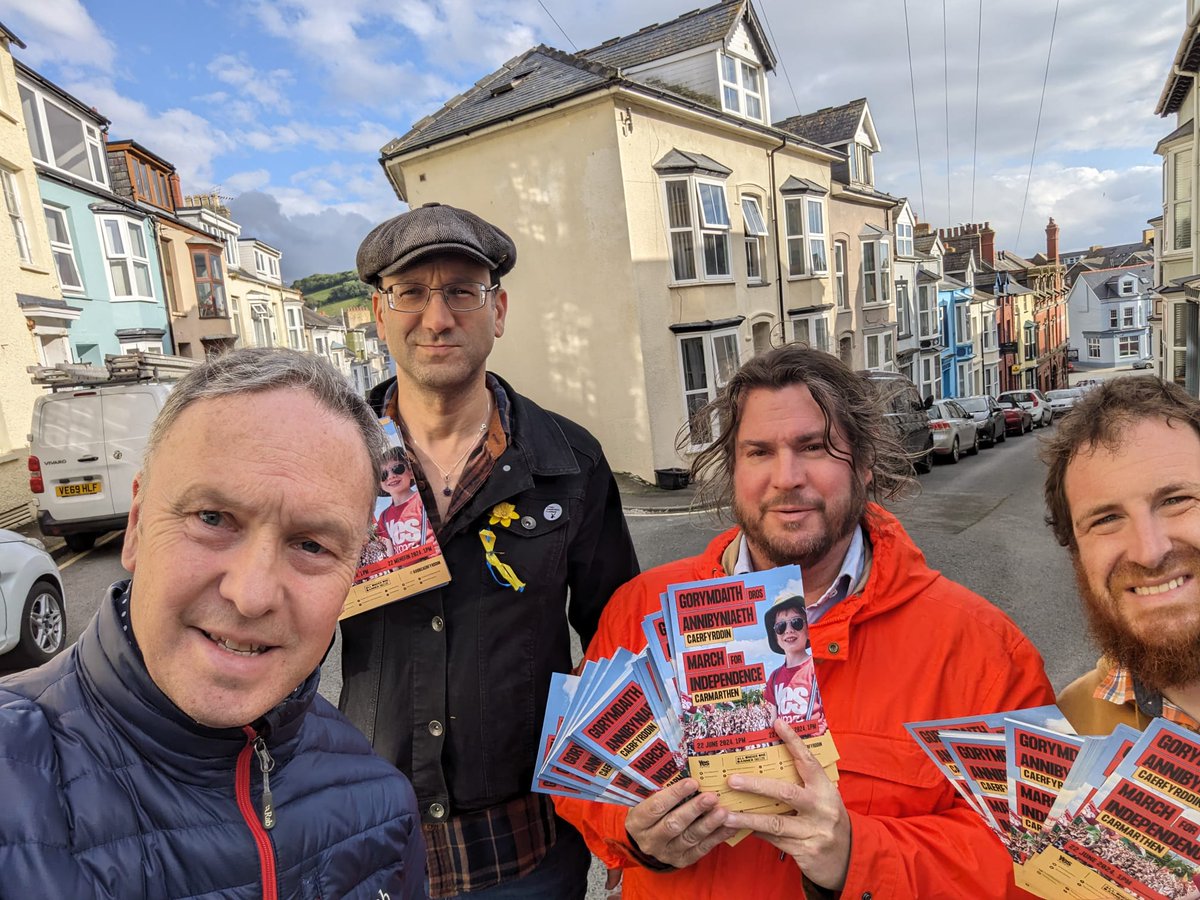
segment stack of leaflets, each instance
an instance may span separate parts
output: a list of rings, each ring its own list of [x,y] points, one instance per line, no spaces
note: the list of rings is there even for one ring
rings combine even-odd
[[[339,618],[344,619],[412,595],[450,583],[450,575],[417,488],[400,434],[390,417],[379,420],[389,443],[380,474],[380,494],[374,510],[372,533],[363,550],[351,589]]]
[[[1132,897],[1157,900],[1200,900],[1200,736],[1163,719],[1155,719],[1143,733],[1121,724],[1108,736],[1075,735],[1055,706],[968,718],[915,723],[905,726],[952,784],[1001,839],[1013,857],[1017,884],[1039,897],[1078,900],[1108,897]]]
[[[784,719],[805,741],[833,781],[837,779],[836,750],[827,729],[811,656],[799,566],[790,567],[670,586],[661,597],[662,609],[647,616],[642,625],[648,644],[638,655],[622,648],[610,659],[586,662],[578,676],[555,674],[549,694],[533,787],[535,791],[631,806],[684,777],[697,778],[702,790],[718,792],[727,809],[786,813],[787,807],[757,795],[729,790],[726,776],[739,773],[799,781],[793,760],[772,727],[776,717]]]

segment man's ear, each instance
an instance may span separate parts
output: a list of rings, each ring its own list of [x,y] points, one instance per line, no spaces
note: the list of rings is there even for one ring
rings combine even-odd
[[[123,567],[131,573],[135,571],[139,532],[140,512],[140,507],[144,498],[143,481],[143,472],[139,471],[135,476],[132,485],[133,495],[122,548],[121,559]]]

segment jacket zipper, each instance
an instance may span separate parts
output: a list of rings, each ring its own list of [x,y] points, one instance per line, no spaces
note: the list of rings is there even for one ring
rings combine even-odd
[[[275,765],[262,737],[250,726],[244,726],[247,742],[240,752],[236,762],[235,791],[238,807],[254,839],[259,857],[264,900],[278,900],[278,890],[274,849],[267,833],[275,825],[275,816],[269,784],[269,774]],[[250,772],[252,756],[257,756],[263,777],[262,818],[261,822],[252,802],[250,792]]]

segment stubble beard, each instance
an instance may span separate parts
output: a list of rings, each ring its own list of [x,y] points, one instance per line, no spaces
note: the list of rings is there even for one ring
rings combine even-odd
[[[1129,562],[1119,564],[1106,578],[1104,590],[1098,591],[1092,585],[1076,551],[1072,556],[1079,592],[1083,601],[1091,635],[1105,656],[1129,669],[1139,682],[1157,691],[1200,682],[1200,610],[1192,610],[1187,620],[1181,622],[1177,615],[1166,621],[1154,622],[1145,617],[1136,626],[1129,621],[1119,601],[1130,578],[1152,581],[1184,565],[1193,579],[1200,577],[1200,549],[1177,544],[1156,568],[1148,569]]]
[[[858,478],[853,478],[851,492],[844,504],[835,503],[831,506],[822,500],[806,496],[802,491],[782,492],[764,500],[752,511],[738,502],[735,496],[733,502],[733,514],[744,535],[772,566],[797,564],[804,568],[813,567],[827,555],[835,544],[847,537],[862,518],[866,504],[866,490]],[[802,505],[812,507],[820,518],[821,526],[815,533],[799,535],[800,527],[784,526],[783,533],[769,534],[764,524],[768,511],[774,506]]]

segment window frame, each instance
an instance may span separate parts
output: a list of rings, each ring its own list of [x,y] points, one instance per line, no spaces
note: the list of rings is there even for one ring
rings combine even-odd
[[[896,236],[896,256],[912,257],[915,255],[914,242],[914,225],[904,222],[898,222],[896,226],[897,231]]]
[[[1099,337],[1086,337],[1086,351],[1088,359],[1101,359],[1101,341]]]
[[[749,194],[742,194],[739,198],[739,205],[742,209],[747,272],[747,284],[766,284],[765,269],[765,247],[768,231],[762,205],[759,197]]]
[[[18,82],[18,93],[26,126],[31,154],[35,160],[56,170],[108,189],[109,181],[100,129],[61,104],[47,97],[39,91]],[[54,147],[47,109],[48,104],[64,116],[74,120],[80,127],[83,156],[87,163],[89,176],[61,165]],[[26,105],[26,94],[33,100],[33,109],[31,115]]]
[[[918,340],[938,340],[941,336],[939,305],[935,286],[928,284],[918,284],[917,289],[918,298],[917,300]],[[921,301],[923,295],[928,302],[924,309]],[[926,330],[927,325],[932,326],[930,330]]]
[[[146,238],[142,220],[120,214],[96,215],[96,222],[99,233],[101,248],[105,261],[105,272],[113,302],[156,302],[158,298],[154,290],[149,251],[150,242]],[[115,250],[111,245],[110,235],[106,228],[106,223],[116,223],[123,228],[121,232],[124,241],[129,244],[128,249]],[[131,293],[119,293],[114,276],[114,262],[125,265]],[[144,270],[149,294],[138,293],[138,270]],[[136,232],[143,251],[141,256],[134,253],[132,237]]]
[[[712,400],[728,381],[728,377],[722,378],[720,361],[717,355],[716,345],[718,341],[727,342],[733,351],[733,362],[725,376],[732,376],[740,364],[740,330],[736,327],[677,335],[677,358],[680,364],[679,376],[685,426],[688,430],[688,450],[699,451],[710,445],[719,435],[719,424],[714,416],[710,419],[707,429],[707,440],[697,440],[697,436],[704,438],[703,432],[698,432],[695,426],[703,422],[697,421],[696,412]],[[700,340],[701,356],[704,366],[705,385],[688,387],[688,360],[684,353],[684,346]],[[689,403],[689,397],[700,398],[703,393],[703,403],[697,403],[694,412]]]
[[[850,303],[848,291],[847,268],[848,245],[846,241],[836,240],[834,244],[835,272],[835,289],[836,305],[839,310],[850,310]]]
[[[827,353],[831,352],[830,337],[831,332],[828,320],[823,314],[792,315],[793,341],[803,342],[813,349],[817,349]],[[801,337],[800,330],[802,324],[806,333]],[[817,332],[815,343],[813,332]],[[816,323],[817,327],[812,327],[812,323]]]
[[[1194,163],[1194,147],[1188,146],[1175,151],[1170,155],[1171,169],[1168,187],[1164,192],[1168,208],[1166,220],[1170,228],[1171,237],[1166,252],[1184,251],[1192,249],[1192,231],[1194,226],[1191,205],[1192,184]],[[1185,174],[1186,180],[1181,180],[1181,172]],[[1181,165],[1181,161],[1186,155],[1186,163]]]
[[[0,165],[0,191],[3,195],[7,214],[11,222],[17,250],[17,257],[20,264],[28,266],[33,265],[32,245],[30,241],[28,226],[25,221],[20,187],[16,172]]]
[[[1120,327],[1119,323],[1120,321],[1120,311],[1118,307],[1109,307],[1109,329],[1116,329]]]
[[[1117,357],[1119,359],[1141,358],[1141,350],[1141,338],[1140,334],[1133,334],[1131,335],[1119,335],[1116,343]]]
[[[671,285],[703,283],[729,283],[734,280],[730,238],[732,230],[725,180],[713,177],[692,174],[684,176],[662,177],[662,192],[671,262]],[[671,185],[683,182],[686,187],[688,226],[672,223]],[[672,235],[691,234],[691,277],[679,277],[679,265],[680,254]],[[717,189],[710,196],[720,198],[722,216],[710,221],[701,187]],[[710,271],[710,263],[718,263],[722,251],[725,271]]]
[[[895,371],[895,342],[893,334],[890,330],[865,335],[864,351],[865,355],[865,369],[876,371]],[[876,363],[872,364],[872,355]]]
[[[226,295],[222,265],[223,253],[208,249],[193,249],[191,253],[192,271],[196,292],[198,316],[202,319],[221,319],[228,318],[228,303]],[[199,259],[204,259],[206,263],[205,277],[201,277],[197,263]],[[208,296],[204,297],[202,286],[209,286]]]
[[[303,337],[304,331],[302,310],[295,306],[285,306],[285,323],[288,334],[289,346],[293,349],[304,350],[304,341]]]
[[[43,203],[43,212],[47,222],[47,233],[55,269],[62,291],[72,293],[85,293],[81,267],[74,253],[74,242],[71,232],[71,223],[67,208]],[[74,269],[77,282],[69,284],[64,278],[58,262],[59,253],[66,255]],[[50,228],[49,219],[52,213],[61,219],[63,231],[68,239],[65,243],[54,239],[54,230]]]
[[[931,397],[935,400],[942,399],[941,362],[938,356],[927,355],[922,357],[919,368],[921,398]]]
[[[1121,317],[1122,327],[1126,328],[1137,327],[1136,316],[1136,309],[1134,305],[1124,305],[1121,310]]]
[[[806,194],[784,195],[784,217],[788,267],[788,280],[822,277],[829,275],[827,220],[824,197],[813,197]],[[821,231],[814,230],[811,215],[814,208],[820,220]],[[820,268],[814,256],[813,247],[820,247]],[[798,206],[799,212],[793,222],[792,210]],[[793,225],[799,225],[799,231],[793,230]],[[801,265],[797,271],[797,259]]]
[[[909,283],[907,279],[901,278],[894,283],[895,295],[897,330],[898,335],[907,337],[912,335],[912,321],[913,315],[912,300],[909,294]]]
[[[891,301],[886,290],[890,277],[891,270],[889,242],[885,239],[860,239],[861,264],[863,299],[863,307],[880,307],[889,305]],[[867,285],[873,286],[874,299],[871,299],[872,292]],[[874,248],[869,255],[867,250],[869,246]],[[872,266],[868,267],[868,255]]]
[[[766,107],[764,74],[760,65],[729,53],[721,51],[718,55],[718,75],[722,110],[754,122],[765,123]],[[753,75],[757,85],[757,90],[750,89],[747,85],[749,75]],[[758,107],[758,115],[752,115],[749,108],[752,103]]]

